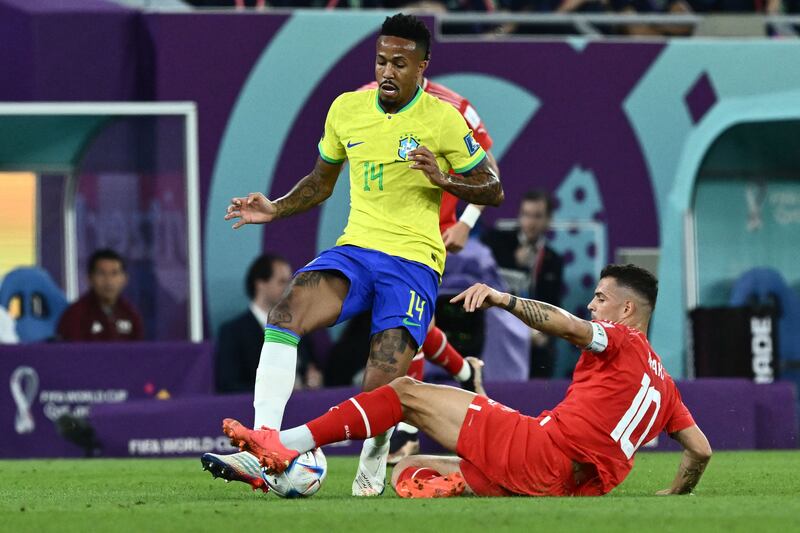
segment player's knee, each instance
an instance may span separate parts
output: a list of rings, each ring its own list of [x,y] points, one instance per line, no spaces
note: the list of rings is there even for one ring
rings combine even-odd
[[[419,456],[411,455],[400,460],[394,467],[392,472],[391,481],[392,487],[396,487],[399,480],[400,475],[408,468],[418,467],[423,464],[420,459]]]
[[[400,398],[402,403],[404,396],[408,395],[412,392],[412,388],[421,382],[415,379],[408,376],[402,376],[398,377],[391,381],[389,385],[393,388]]]
[[[420,387],[424,385],[422,382],[407,376],[402,376],[393,380],[390,384],[397,394],[406,414],[409,415],[409,411],[413,411],[419,408],[419,397]]]

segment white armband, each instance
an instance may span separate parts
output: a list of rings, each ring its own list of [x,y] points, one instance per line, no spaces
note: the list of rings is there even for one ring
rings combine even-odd
[[[585,350],[596,352],[602,352],[608,347],[608,338],[603,326],[595,322],[591,322],[593,333],[592,340],[585,348]]]
[[[461,216],[460,216],[459,220],[465,224],[470,228],[474,228],[477,221],[481,215],[481,210],[477,207],[475,205],[469,204],[465,209]]]

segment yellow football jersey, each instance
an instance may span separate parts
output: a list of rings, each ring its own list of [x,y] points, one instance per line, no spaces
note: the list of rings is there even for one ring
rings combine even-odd
[[[444,173],[452,169],[457,173],[463,173],[475,167],[485,156],[463,118],[455,108],[418,88],[416,96],[396,114],[386,114],[378,103],[378,89],[345,93],[336,98],[329,110],[319,148],[320,155],[326,162],[339,163],[349,160],[350,169],[350,211],[347,225],[336,245],[352,245],[375,250],[427,265],[442,275],[446,253],[439,229],[439,214],[442,189],[431,183],[421,171],[410,168],[409,152],[419,146],[425,146],[436,156],[439,167]]]

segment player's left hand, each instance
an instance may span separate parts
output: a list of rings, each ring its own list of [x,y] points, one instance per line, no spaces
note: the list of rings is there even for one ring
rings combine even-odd
[[[674,494],[671,488],[667,488],[669,489],[664,489],[656,492],[655,494],[661,496],[671,495]]]
[[[420,146],[409,153],[409,160],[413,161],[410,168],[422,171],[429,180],[434,184],[440,187],[444,187],[448,182],[447,176],[439,169],[435,156],[426,146]]]
[[[473,312],[478,309],[486,309],[490,307],[503,305],[503,298],[504,294],[492,288],[485,284],[477,283],[450,300],[450,303],[456,303],[463,302],[464,309],[469,312]]]
[[[448,252],[457,253],[463,249],[468,239],[470,231],[470,227],[463,222],[459,221],[458,222],[446,230],[442,235],[445,247]]]

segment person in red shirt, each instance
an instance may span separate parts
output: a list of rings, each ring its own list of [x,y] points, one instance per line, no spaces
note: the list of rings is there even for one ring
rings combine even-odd
[[[400,497],[446,497],[467,493],[485,496],[527,495],[532,496],[604,495],[620,484],[631,470],[636,450],[664,430],[682,445],[684,452],[673,484],[657,494],[688,494],[696,487],[710,459],[711,447],[682,401],[678,389],[647,340],[646,333],[656,300],[657,282],[650,272],[633,265],[608,265],[603,271],[589,307],[593,319],[589,322],[548,304],[499,292],[486,285],[477,283],[451,300],[462,303],[467,312],[494,306],[505,308],[531,327],[584,348],[565,399],[553,409],[531,418],[482,396],[451,387],[426,384],[404,377],[368,393],[362,393],[342,403],[308,424],[280,432],[271,429],[249,430],[233,419],[223,420],[223,430],[235,444],[254,453],[269,472],[282,472],[299,453],[340,440],[365,438],[381,432],[403,419],[419,427],[459,457],[411,456],[397,464],[391,482]]]
[[[57,330],[59,339],[65,341],[123,341],[142,340],[144,335],[141,316],[132,304],[121,295],[128,281],[124,259],[112,249],[102,249],[93,253],[89,260],[88,275],[90,289],[80,299],[69,306],[60,319]]]

